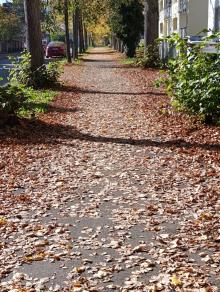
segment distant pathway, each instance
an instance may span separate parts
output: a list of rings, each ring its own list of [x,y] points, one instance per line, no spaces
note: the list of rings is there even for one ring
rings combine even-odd
[[[191,152],[185,149],[183,145],[162,138],[161,133],[153,130],[159,126],[154,124],[152,118],[143,111],[143,105],[149,97],[149,104],[154,97],[149,96],[148,89],[138,88],[120,73],[124,70],[116,61],[117,55],[109,50],[97,48],[86,55],[82,66],[66,68],[65,79],[68,84],[68,90],[64,91],[51,107],[51,112],[43,116],[41,122],[32,125],[31,131],[11,138],[1,153],[6,164],[0,180],[3,182],[0,212],[0,230],[1,234],[0,251],[0,291],[149,291],[213,291],[220,291],[220,252],[219,215],[220,211],[219,188],[219,164],[208,158],[209,152],[201,148],[198,156],[193,146]],[[8,196],[13,196],[15,204],[8,200]],[[13,143],[13,154],[7,150]],[[13,176],[10,172],[13,164]],[[22,286],[25,290],[19,290]]]

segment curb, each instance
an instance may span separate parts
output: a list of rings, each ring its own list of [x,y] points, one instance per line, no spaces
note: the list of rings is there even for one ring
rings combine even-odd
[[[15,57],[20,55],[20,53],[0,53],[0,61],[2,59],[6,59],[7,57],[11,56]]]

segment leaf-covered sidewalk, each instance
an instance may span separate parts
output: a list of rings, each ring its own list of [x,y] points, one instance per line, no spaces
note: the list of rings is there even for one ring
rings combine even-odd
[[[39,120],[6,130],[0,130],[1,143],[0,182],[0,291],[156,291],[220,291],[220,147],[219,143],[220,127],[205,127],[181,114],[173,112],[162,90],[157,90],[152,86],[158,72],[154,70],[143,71],[131,68],[124,68],[116,60],[121,57],[109,50],[95,49],[86,55],[84,62],[80,65],[66,66],[63,78],[65,82],[62,91],[50,107],[48,113],[41,116]]]

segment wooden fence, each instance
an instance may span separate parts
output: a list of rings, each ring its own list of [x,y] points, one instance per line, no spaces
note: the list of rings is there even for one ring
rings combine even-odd
[[[14,41],[0,41],[0,53],[10,53],[22,51],[24,48],[24,43],[22,41],[18,41],[16,40]]]

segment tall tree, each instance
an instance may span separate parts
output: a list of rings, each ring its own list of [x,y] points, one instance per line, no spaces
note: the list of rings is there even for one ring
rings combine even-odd
[[[141,38],[144,28],[143,4],[141,0],[122,0],[118,1],[110,0],[110,10],[111,8],[110,17],[110,24],[112,31],[116,36],[119,39],[123,42],[126,47],[126,53],[128,57],[134,57],[137,46]]]
[[[83,28],[84,32],[84,36],[85,48],[86,51],[88,48],[88,38],[87,29],[85,23],[84,24]]]
[[[26,23],[26,39],[27,49],[31,56],[31,68],[33,72],[44,64],[44,59],[42,43],[41,25],[40,20],[40,0],[24,0],[25,21]]]
[[[152,0],[144,0],[144,5],[145,7],[144,12],[145,18],[144,33],[145,51],[149,45],[154,45],[155,41],[158,37],[158,33],[159,13],[159,6],[158,1]]]
[[[83,53],[85,50],[84,35],[83,19],[82,15],[82,11],[80,11],[79,20],[79,49],[80,53]]]
[[[21,20],[19,16],[14,12],[9,10],[8,9],[1,6],[0,7],[0,20],[1,18],[0,25],[0,41],[8,41],[15,40],[20,37],[22,30]]]
[[[68,6],[69,2],[68,0],[64,0],[64,13],[65,29],[66,46],[67,48],[67,59],[68,63],[71,63],[72,62],[70,49],[70,45],[69,28],[69,11]]]
[[[80,8],[76,7],[74,12],[73,13],[73,35],[74,51],[74,59],[77,59],[78,57],[79,41],[79,28],[80,14],[79,9]]]

